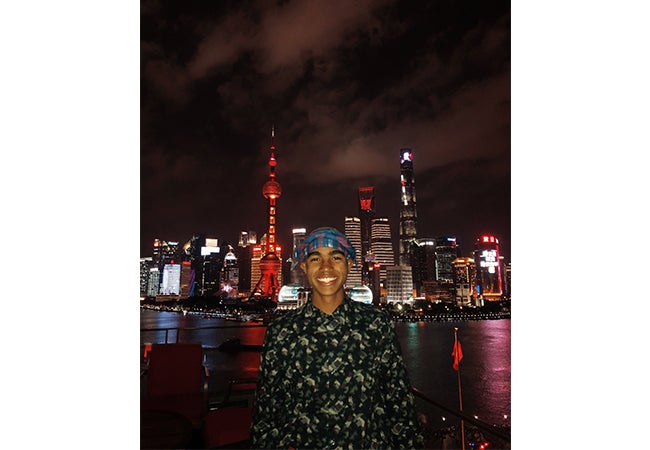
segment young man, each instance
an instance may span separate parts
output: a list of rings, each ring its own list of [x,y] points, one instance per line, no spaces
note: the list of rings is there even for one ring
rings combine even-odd
[[[251,431],[252,448],[367,449],[422,448],[423,442],[408,375],[402,359],[400,346],[390,316],[373,306],[355,302],[345,295],[344,288],[348,273],[355,260],[355,251],[347,237],[334,228],[318,228],[305,238],[297,254],[312,289],[310,302],[274,321],[268,326],[263,347]]]

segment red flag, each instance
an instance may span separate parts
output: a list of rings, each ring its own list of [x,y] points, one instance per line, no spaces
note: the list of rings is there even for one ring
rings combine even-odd
[[[459,339],[456,338],[454,344],[452,352],[452,355],[454,358],[453,366],[454,370],[458,371],[459,369],[459,364],[463,357],[462,348]]]

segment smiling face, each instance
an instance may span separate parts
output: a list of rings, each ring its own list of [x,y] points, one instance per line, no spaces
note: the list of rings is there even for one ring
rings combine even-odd
[[[305,261],[301,265],[312,288],[312,304],[324,312],[330,314],[341,304],[345,296],[344,285],[346,281],[348,273],[354,263],[345,257],[342,251],[329,247],[321,247],[315,249],[309,253]]]

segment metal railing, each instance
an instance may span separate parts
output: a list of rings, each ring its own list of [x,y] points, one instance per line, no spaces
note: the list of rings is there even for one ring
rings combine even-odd
[[[435,401],[413,386],[412,390],[415,396],[436,407],[458,418],[475,426],[481,430],[509,443],[511,441],[511,437],[505,434],[495,427],[489,424],[464,413],[447,407]]]
[[[150,328],[140,329],[140,332],[154,332],[165,331],[165,343],[179,343],[179,330],[186,331],[205,330],[216,329],[220,329],[237,328],[241,329],[246,328],[252,328],[267,327],[267,324],[252,324],[250,325],[226,325],[212,326],[190,327],[177,327],[155,328]],[[169,331],[176,331],[175,341],[169,341]]]
[[[511,440],[510,435],[504,433],[496,427],[478,419],[461,411],[455,410],[441,404],[432,399],[415,387],[412,387],[413,394],[418,398],[443,411],[473,425],[479,429],[509,444]],[[165,343],[179,343],[179,330],[187,331],[213,329],[246,328],[268,327],[266,324],[255,324],[245,325],[237,324],[235,325],[201,326],[202,327],[173,327],[151,328],[141,329],[140,332],[154,332],[165,331]],[[169,342],[169,331],[176,331],[175,341]],[[232,382],[228,386],[228,394],[226,398],[228,398],[232,387]],[[247,384],[253,381],[250,379],[246,379]],[[240,383],[236,379],[235,384]]]

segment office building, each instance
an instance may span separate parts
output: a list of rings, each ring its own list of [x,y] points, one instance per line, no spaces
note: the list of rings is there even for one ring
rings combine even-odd
[[[368,274],[368,266],[366,263],[366,259],[367,253],[371,252],[372,219],[375,217],[375,201],[374,186],[367,186],[358,188],[359,209],[359,213],[361,233],[361,251],[359,258],[363,265],[362,268],[362,279],[365,284],[369,283]]]
[[[434,238],[419,238],[411,241],[411,254],[413,281],[414,287],[418,296],[424,296],[423,286],[426,281],[435,281],[436,277],[436,242]]]
[[[474,259],[476,263],[477,281],[476,280],[478,295],[484,299],[490,301],[496,301],[501,300],[502,293],[502,279],[498,239],[491,235],[483,235],[476,240],[474,254]]]
[[[350,289],[363,284],[362,277],[362,271],[363,263],[361,245],[361,220],[357,217],[348,217],[346,216],[344,220],[344,233],[354,247],[356,254],[356,261],[349,273],[346,284],[346,288]]]
[[[145,257],[140,259],[140,296],[148,296],[148,290],[150,274],[150,270],[153,266],[153,257]]]
[[[181,268],[181,264],[165,264],[163,269],[162,280],[160,288],[160,294],[166,296],[180,296]]]
[[[247,247],[251,245],[253,245],[257,243],[257,233],[254,231],[250,230],[248,231],[240,231],[240,233],[238,245],[240,247]]]
[[[435,280],[453,282],[453,262],[459,255],[458,247],[456,242],[456,238],[452,236],[444,236],[435,239]]]
[[[257,233],[254,231],[241,231],[238,244],[236,251],[236,255],[239,269],[239,291],[241,296],[247,297],[258,278],[257,277],[253,283],[251,276],[253,246],[257,245]]]
[[[391,266],[386,268],[386,297],[387,303],[413,303],[413,291],[412,272],[410,266],[404,266],[398,265],[396,266]]]
[[[147,288],[147,296],[151,297],[155,297],[159,294],[160,290],[160,285],[161,277],[160,270],[155,266],[150,268],[148,283]]]
[[[180,279],[179,286],[179,294],[181,299],[187,298],[193,295],[195,273],[191,266],[191,261],[182,261],[180,265],[181,265]]]
[[[298,254],[301,243],[303,242],[306,236],[306,228],[292,228],[293,243],[292,256],[288,260],[290,264],[288,264],[290,272],[289,284],[305,287],[308,287],[307,276],[300,266],[300,260]]]
[[[220,293],[227,298],[237,298],[239,291],[238,292],[239,278],[239,270],[237,258],[233,251],[234,249],[229,245],[229,250],[224,257],[224,259],[220,279]]]
[[[182,259],[179,250],[179,242],[175,241],[166,241],[158,239],[154,239],[153,248],[153,263],[162,271],[165,265]]]
[[[399,252],[398,265],[412,265],[410,250],[411,250],[411,243],[417,238],[417,214],[416,205],[415,182],[413,168],[413,155],[411,149],[403,147],[400,151],[400,177],[401,191],[399,231]]]
[[[371,250],[375,258],[375,264],[380,264],[380,277],[382,281],[386,279],[386,271],[387,267],[394,266],[395,263],[389,219],[386,217],[379,217],[372,219],[371,232]]]
[[[477,297],[476,286],[476,266],[473,258],[465,257],[457,257],[452,263],[453,271],[454,273],[453,278],[455,294],[455,300],[458,305],[470,305],[481,306],[474,301]]]

